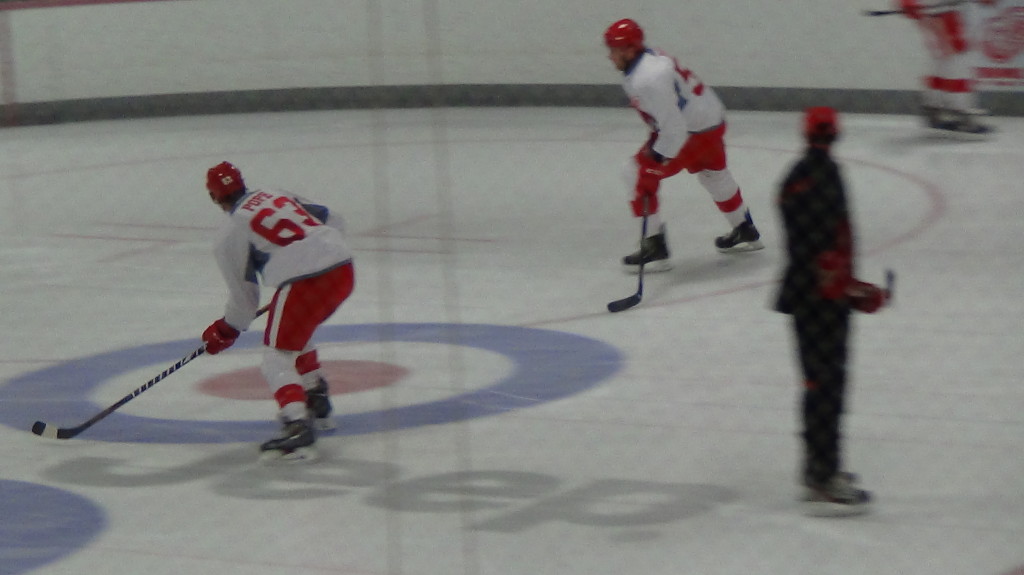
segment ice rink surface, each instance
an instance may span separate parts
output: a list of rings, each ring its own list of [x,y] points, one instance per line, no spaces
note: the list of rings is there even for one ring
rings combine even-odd
[[[836,152],[849,183],[862,279],[879,282],[888,268],[899,275],[895,305],[874,316],[856,315],[844,458],[877,498],[872,514],[843,520],[805,518],[797,507],[797,402],[800,391],[786,317],[769,310],[783,256],[774,198],[779,179],[801,150],[798,114],[732,112],[729,126],[730,165],[768,247],[757,254],[721,255],[711,243],[729,228],[695,178],[684,174],[663,183],[662,202],[675,268],[647,278],[642,304],[612,315],[605,304],[634,293],[637,279],[622,272],[618,259],[636,247],[640,223],[630,215],[621,168],[646,135],[630,109],[487,108],[318,112],[152,119],[5,129],[0,144],[0,550],[0,574],[433,575],[813,574],[850,575],[1022,575],[1024,566],[1024,119],[993,118],[998,133],[981,143],[929,134],[911,117],[846,115]],[[235,348],[215,357],[201,356],[73,440],[48,440],[28,432],[35,420],[68,427],[83,422],[197,348],[201,331],[222,313],[225,291],[210,250],[221,214],[205,195],[205,170],[224,159],[238,165],[251,187],[287,188],[328,204],[345,216],[356,257],[357,291],[328,323],[318,341],[333,387],[339,432],[321,439],[322,461],[306,466],[259,466],[256,445],[275,434],[274,405],[258,374],[260,320]]]

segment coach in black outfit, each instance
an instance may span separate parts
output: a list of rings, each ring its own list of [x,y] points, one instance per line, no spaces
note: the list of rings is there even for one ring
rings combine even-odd
[[[853,240],[844,183],[838,166],[831,156],[831,147],[839,133],[837,113],[833,108],[815,107],[807,110],[804,117],[805,154],[794,165],[781,186],[778,203],[785,229],[787,263],[775,307],[777,311],[791,315],[804,382],[802,409],[804,460],[802,483],[806,489],[803,500],[807,513],[813,515],[850,515],[866,511],[870,498],[870,493],[856,486],[857,476],[841,469],[840,428],[846,385],[846,368],[851,309],[870,313],[878,310],[887,298],[887,293],[876,286],[853,279]]]

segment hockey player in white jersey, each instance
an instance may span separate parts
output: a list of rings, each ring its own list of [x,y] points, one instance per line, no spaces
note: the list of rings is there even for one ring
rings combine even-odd
[[[631,206],[635,217],[648,216],[648,237],[644,238],[638,251],[623,258],[623,264],[633,270],[643,263],[655,272],[670,269],[665,227],[658,211],[658,192],[661,180],[685,170],[695,175],[733,229],[730,233],[716,238],[715,245],[720,252],[750,251],[764,248],[759,233],[743,200],[742,194],[727,165],[724,135],[726,130],[725,107],[712,88],[670,56],[646,47],[642,28],[630,18],[614,22],[605,32],[604,39],[612,62],[624,75],[623,87],[630,102],[648,125],[650,133],[646,142],[634,156],[630,172],[633,188]]]
[[[353,255],[342,234],[342,219],[325,207],[288,192],[247,188],[239,170],[227,161],[208,169],[207,188],[211,199],[228,215],[215,248],[215,258],[230,291],[224,316],[211,324],[202,334],[207,353],[214,354],[229,348],[257,316],[260,297],[260,283],[276,290],[269,305],[263,341],[264,349],[261,370],[279,407],[278,416],[283,425],[282,435],[261,444],[261,459],[305,460],[317,457],[314,447],[317,431],[333,429],[328,384],[321,374],[317,350],[311,343],[313,332],[351,295],[354,285]]]
[[[979,121],[978,117],[988,113],[978,107],[972,57],[973,41],[969,34],[968,17],[969,2],[946,2],[922,3],[918,0],[895,0],[904,15],[917,22],[924,36],[927,47],[932,59],[932,70],[923,79],[921,112],[927,126],[936,129],[983,137],[992,131],[991,127]],[[994,5],[994,0],[977,0],[982,4]]]

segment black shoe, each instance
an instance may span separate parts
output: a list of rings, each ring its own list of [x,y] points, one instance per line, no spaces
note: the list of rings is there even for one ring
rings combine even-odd
[[[280,436],[265,442],[259,448],[265,459],[287,459],[292,460],[315,459],[315,451],[312,449],[316,441],[316,435],[310,422],[304,419],[285,422]]]
[[[760,235],[753,223],[748,212],[745,221],[733,229],[729,234],[716,238],[715,243],[716,248],[721,252],[726,253],[733,252],[754,251],[763,249],[763,244],[760,240]]]
[[[855,473],[847,471],[837,471],[834,477],[851,484],[858,484],[860,481],[860,477]],[[805,474],[803,481],[803,485],[806,487],[813,487],[816,482],[807,475]]]
[[[331,416],[333,409],[329,394],[329,389],[326,380],[321,377],[318,381],[317,386],[311,389],[306,390],[307,399],[306,404],[310,414],[313,419],[313,423],[317,430],[322,431],[328,431],[336,428],[336,424]]]
[[[663,225],[658,233],[643,239],[639,250],[622,258],[623,265],[632,268],[637,268],[643,263],[646,271],[666,271],[672,268],[669,259],[670,255],[667,246],[665,229]]]
[[[855,485],[857,475],[846,472],[839,472],[827,481],[819,483],[811,481],[806,482],[805,491],[801,499],[805,514],[818,517],[837,517],[863,514],[869,510],[871,499],[871,493]]]

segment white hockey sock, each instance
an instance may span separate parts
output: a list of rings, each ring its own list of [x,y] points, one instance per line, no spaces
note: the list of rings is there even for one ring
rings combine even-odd
[[[728,169],[717,171],[703,171],[697,174],[701,184],[709,193],[719,209],[733,228],[744,222],[747,211],[738,185],[732,176]]]
[[[306,418],[307,416],[307,407],[305,402],[291,402],[280,408],[280,416],[283,421],[293,421]]]
[[[302,386],[307,390],[315,388],[318,384],[321,377],[321,365],[318,358],[318,352],[313,346],[308,346],[297,357],[295,363],[295,367],[301,378]]]
[[[648,214],[648,220],[647,224],[646,237],[650,237],[662,233],[662,228],[663,222],[660,213]]]

